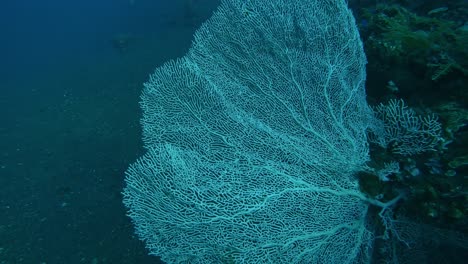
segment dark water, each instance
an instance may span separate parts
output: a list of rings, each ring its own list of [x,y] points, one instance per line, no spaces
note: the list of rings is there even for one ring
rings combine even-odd
[[[149,256],[144,244],[134,234],[134,229],[122,203],[124,173],[128,166],[144,153],[141,140],[139,97],[143,84],[153,70],[167,60],[183,56],[189,47],[194,32],[219,4],[219,0],[99,0],[66,1],[52,0],[39,1],[29,0],[3,1],[0,5],[0,257],[0,264],[31,263],[160,263],[157,257]],[[415,1],[407,7],[423,13],[441,6],[445,1]],[[362,6],[383,3],[408,1],[350,1],[357,14]],[[368,83],[384,87],[389,81],[370,76]],[[356,19],[362,28],[368,25],[367,19]],[[460,149],[464,149],[461,143],[457,143]],[[379,71],[370,69],[368,73]]]
[[[157,257],[148,256],[143,244],[133,234],[133,228],[123,206],[121,194],[125,170],[142,152],[141,145],[139,97],[143,83],[154,68],[169,59],[182,56],[189,47],[194,31],[217,5],[217,1],[152,1],[148,0],[56,1],[19,0],[15,1],[2,1],[0,9],[0,52],[1,56],[0,77],[0,263],[158,263]]]

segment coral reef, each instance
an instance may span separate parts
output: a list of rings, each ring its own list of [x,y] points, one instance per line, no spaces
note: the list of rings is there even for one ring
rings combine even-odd
[[[369,76],[376,78],[380,75],[397,83],[405,94],[409,94],[413,91],[426,91],[437,87],[444,86],[443,82],[451,83],[453,79],[461,78],[466,80],[468,76],[468,26],[463,19],[450,21],[449,17],[462,17],[461,13],[467,10],[461,9],[454,9],[440,8],[432,10],[423,15],[414,13],[399,5],[388,5],[380,4],[374,7],[362,9],[361,22],[361,31],[365,39],[366,54],[369,58]],[[372,70],[377,71],[372,74]]]
[[[468,191],[466,185],[468,170],[468,128],[468,70],[468,23],[467,25],[468,9],[460,1],[435,3],[437,1],[387,1],[379,4],[370,3],[356,11],[369,63],[367,87],[370,102],[390,101],[402,98],[419,115],[436,115],[442,126],[441,140],[433,150],[416,155],[408,156],[375,145],[371,146],[371,156],[372,162],[368,165],[376,169],[371,173],[374,177],[364,173],[360,175],[360,186],[369,196],[387,199],[402,191],[407,194],[406,199],[394,209],[393,219],[405,219],[423,226],[444,229],[464,235],[468,234],[468,202]],[[425,251],[437,251],[434,245],[427,245]],[[460,263],[455,260],[447,260],[443,263]],[[467,247],[460,244],[451,249]]]

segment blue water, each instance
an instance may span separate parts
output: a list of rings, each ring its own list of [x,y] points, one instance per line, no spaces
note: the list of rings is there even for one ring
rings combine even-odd
[[[61,67],[68,62],[67,67],[82,63],[88,64],[102,61],[102,56],[112,56],[115,51],[110,48],[110,41],[118,34],[130,33],[135,36],[148,36],[157,34],[167,30],[179,31],[178,26],[182,26],[195,28],[209,13],[208,3],[216,3],[216,1],[189,1],[185,0],[169,1],[134,0],[133,5],[131,0],[75,1],[43,1],[20,0],[8,2],[2,5],[1,11],[2,39],[0,46],[3,62],[1,66],[2,74],[16,78],[23,75],[27,72],[36,72],[46,66],[52,66]],[[192,19],[186,16],[192,11]]]
[[[148,255],[144,246],[133,233],[133,228],[123,206],[121,194],[125,168],[143,153],[141,145],[139,97],[143,83],[155,67],[170,59],[182,56],[190,45],[194,31],[211,13],[219,1],[188,0],[166,1],[136,0],[67,1],[51,0],[40,1],[28,0],[2,1],[0,8],[0,90],[0,263],[158,263],[158,258]]]

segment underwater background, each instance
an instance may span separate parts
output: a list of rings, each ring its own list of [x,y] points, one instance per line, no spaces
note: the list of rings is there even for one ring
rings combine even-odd
[[[159,1],[153,0],[47,1],[18,0],[2,2],[0,9],[0,92],[0,264],[21,263],[160,263],[157,257],[149,256],[144,244],[134,234],[134,229],[122,203],[122,193],[125,169],[144,153],[141,140],[139,97],[144,83],[156,67],[169,60],[183,56],[190,46],[194,32],[211,14],[220,3],[216,0],[187,0]],[[348,0],[358,24],[368,60],[366,86],[369,104],[373,105],[393,99],[402,99],[418,113],[437,115],[442,125],[444,140],[436,150],[409,158],[377,151],[371,152],[374,163],[391,157],[399,162],[401,171],[385,180],[362,176],[361,189],[370,196],[389,195],[404,188],[409,197],[396,209],[397,213],[428,229],[446,230],[467,237],[468,194],[467,190],[468,150],[468,4],[467,0],[441,1],[392,1]],[[468,256],[465,239],[451,245],[429,243],[423,247],[430,255],[430,263],[463,263]]]

